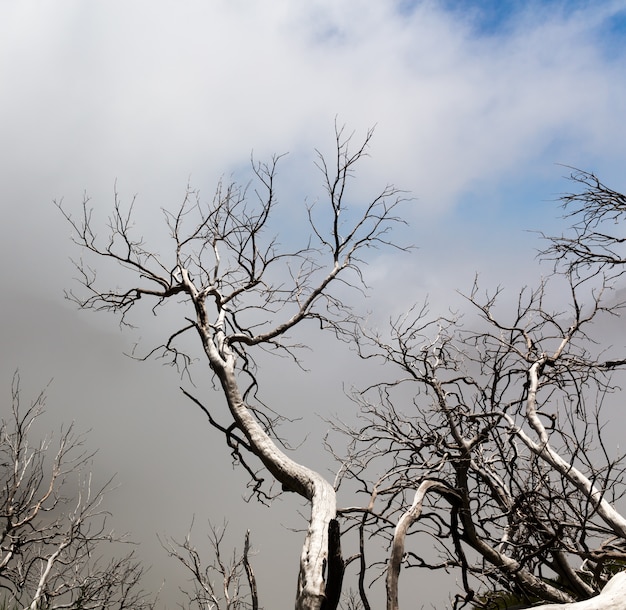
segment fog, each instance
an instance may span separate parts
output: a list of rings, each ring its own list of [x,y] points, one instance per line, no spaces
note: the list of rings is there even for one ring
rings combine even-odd
[[[267,608],[288,607],[295,595],[297,563],[307,508],[293,495],[280,496],[270,508],[245,500],[247,477],[233,464],[219,432],[209,427],[201,411],[182,395],[179,385],[194,391],[220,416],[226,408],[202,359],[192,369],[193,383],[159,360],[137,361],[126,356],[137,344],[145,351],[164,340],[162,322],[147,315],[136,330],[121,329],[115,316],[78,311],[63,293],[77,287],[71,258],[81,257],[55,201],[76,212],[86,192],[99,220],[106,217],[116,190],[126,202],[137,196],[137,225],[157,251],[167,248],[161,208],[176,208],[190,183],[208,202],[220,177],[248,182],[250,155],[262,160],[288,151],[277,173],[282,220],[275,228],[292,240],[306,239],[302,213],[304,203],[322,196],[320,176],[313,164],[315,151],[333,152],[335,122],[355,131],[355,140],[375,125],[372,147],[352,185],[355,202],[392,182],[413,198],[401,209],[408,226],[397,228],[398,242],[418,246],[413,252],[372,251],[367,266],[368,297],[350,296],[376,325],[429,297],[433,315],[465,306],[456,290],[469,291],[477,272],[484,287],[502,285],[507,299],[545,272],[534,257],[540,240],[528,230],[562,231],[555,197],[569,188],[567,165],[594,171],[612,188],[626,190],[623,168],[626,157],[626,1],[502,2],[316,0],[305,4],[287,0],[133,1],[0,2],[0,257],[0,345],[0,389],[8,406],[13,373],[19,369],[24,399],[33,398],[47,385],[47,428],[74,421],[79,430],[89,430],[88,445],[98,451],[92,468],[102,482],[115,473],[118,487],[107,499],[117,531],[128,531],[139,544],[137,553],[151,568],[146,583],[170,609],[176,604],[182,574],[161,548],[157,535],[183,538],[195,518],[194,539],[202,546],[208,520],[217,526],[228,520],[228,543],[242,547],[245,529],[251,529],[262,605]],[[265,401],[294,422],[284,428],[297,458],[333,476],[334,465],[321,446],[329,416],[354,417],[354,407],[345,394],[372,375],[348,348],[310,327],[299,337],[312,348],[302,353],[304,372],[283,359],[264,359],[260,377]],[[422,603],[441,606],[455,582],[442,579],[440,591],[433,591],[431,574],[415,574],[416,585],[430,588]],[[101,271],[115,285],[115,269]]]

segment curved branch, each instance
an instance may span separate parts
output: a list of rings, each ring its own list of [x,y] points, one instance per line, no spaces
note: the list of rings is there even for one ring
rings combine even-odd
[[[429,479],[422,482],[416,491],[412,505],[400,518],[395,528],[391,545],[391,552],[387,569],[386,588],[387,610],[398,610],[398,585],[401,563],[404,557],[404,550],[405,540],[409,527],[421,517],[423,501],[429,491],[435,491],[449,499],[460,500],[458,493],[442,481]]]

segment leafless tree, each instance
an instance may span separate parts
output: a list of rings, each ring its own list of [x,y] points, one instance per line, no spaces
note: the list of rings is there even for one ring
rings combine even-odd
[[[227,445],[252,478],[254,491],[261,500],[269,493],[257,461],[285,491],[295,492],[310,502],[311,514],[300,560],[296,607],[301,610],[336,607],[343,568],[338,547],[335,489],[318,471],[293,460],[282,447],[275,427],[282,420],[279,407],[270,408],[259,399],[255,355],[260,350],[285,354],[297,361],[299,344],[289,336],[309,320],[343,338],[350,338],[359,320],[344,299],[347,289],[363,289],[361,270],[366,249],[393,245],[387,234],[393,224],[401,221],[394,211],[404,194],[389,185],[366,202],[350,200],[349,183],[358,162],[365,156],[372,135],[369,131],[360,145],[353,147],[353,137],[337,127],[335,156],[330,160],[318,153],[317,162],[326,190],[326,203],[311,204],[307,210],[311,239],[302,247],[286,251],[271,232],[278,204],[275,183],[280,157],[267,164],[253,162],[255,191],[234,184],[220,184],[211,203],[202,201],[197,193],[189,189],[181,205],[174,211],[164,211],[171,238],[169,253],[151,250],[133,227],[132,205],[124,206],[116,193],[107,236],[100,241],[87,198],[78,218],[59,206],[74,229],[74,239],[86,254],[125,269],[115,283],[124,285],[119,289],[101,287],[87,260],[76,261],[85,291],[70,295],[82,308],[118,312],[123,323],[148,300],[155,315],[164,305],[183,302],[180,323],[151,354],[167,355],[184,368],[189,365],[192,350],[184,340],[189,333],[195,335],[208,365],[206,372],[213,376],[228,405],[228,421],[219,422],[217,414],[192,397],[207,415],[209,422],[223,434]]]
[[[103,496],[108,485],[95,490],[88,469],[91,456],[84,448],[82,438],[75,433],[72,426],[62,431],[56,444],[50,438],[37,442],[33,430],[44,406],[43,393],[28,408],[20,404],[19,378],[15,376],[13,385],[10,415],[0,421],[0,595],[6,608],[27,608],[31,610],[66,609],[150,609],[154,603],[139,589],[143,569],[130,552],[113,559],[112,546],[120,540],[107,526],[107,514],[102,507]]]
[[[624,270],[623,233],[626,198],[602,185],[593,175],[576,171],[571,178],[585,187],[582,193],[564,195],[563,202],[572,232],[550,240],[543,256],[555,260],[554,274],[533,290],[522,289],[513,312],[498,307],[500,291],[482,294],[476,283],[467,300],[476,315],[468,323],[456,316],[431,319],[425,306],[391,322],[390,333],[361,331],[356,340],[362,357],[383,360],[389,377],[355,394],[363,422],[360,427],[336,426],[352,440],[342,473],[370,500],[365,514],[360,506],[340,510],[341,515],[386,541],[391,553],[386,566],[387,610],[397,610],[400,566],[460,571],[464,592],[456,597],[455,606],[502,607],[480,591],[507,591],[529,604],[538,602],[569,603],[595,596],[626,563],[626,519],[615,507],[624,493],[624,459],[605,443],[602,405],[618,389],[612,376],[626,365],[623,355],[610,356],[593,335],[600,322],[614,322],[619,336],[623,304],[611,289]],[[606,594],[597,607],[617,608]],[[412,532],[422,544],[407,544],[407,533]],[[606,590],[614,596],[616,584]]]
[[[126,207],[116,193],[106,235],[100,238],[87,197],[78,217],[59,204],[85,257],[77,260],[83,291],[67,295],[82,308],[119,313],[122,325],[142,319],[144,303],[155,316],[165,307],[177,306],[179,324],[144,356],[163,355],[188,372],[194,351],[188,336],[195,337],[215,385],[225,399],[229,414],[225,421],[202,399],[182,390],[202,411],[251,478],[253,493],[263,502],[273,495],[266,473],[285,491],[297,493],[310,503],[311,513],[300,559],[296,609],[338,608],[345,567],[357,565],[358,599],[351,593],[347,606],[371,608],[365,584],[372,570],[385,573],[388,610],[398,609],[401,566],[460,572],[462,587],[453,606],[498,607],[489,592],[507,592],[528,603],[577,604],[604,589],[604,604],[623,584],[612,578],[626,563],[626,520],[615,507],[623,492],[624,462],[604,441],[602,405],[617,389],[613,376],[626,366],[623,354],[609,355],[593,337],[599,321],[618,320],[622,305],[612,289],[624,270],[623,239],[619,232],[624,212],[624,197],[601,184],[593,175],[576,171],[571,177],[584,190],[562,198],[572,232],[549,240],[543,256],[554,261],[554,270],[535,289],[522,289],[513,310],[500,307],[501,290],[483,293],[476,283],[467,297],[470,315],[430,318],[427,307],[417,307],[392,322],[388,334],[369,330],[347,301],[350,290],[363,290],[362,256],[369,247],[395,246],[387,231],[401,220],[395,211],[404,194],[390,185],[367,201],[350,206],[349,183],[358,162],[365,156],[372,132],[355,148],[343,129],[336,129],[336,154],[332,160],[317,154],[328,202],[307,207],[310,237],[302,248],[284,249],[272,231],[278,203],[275,184],[280,156],[265,164],[252,161],[256,189],[221,183],[209,204],[190,188],[176,211],[163,211],[171,239],[168,252],[150,248],[133,225],[133,201]],[[361,426],[335,424],[336,430],[349,436],[349,446],[334,486],[314,469],[291,459],[276,429],[285,419],[279,407],[262,402],[255,358],[260,350],[289,356],[297,365],[301,343],[291,337],[308,320],[355,345],[361,358],[383,360],[387,377],[354,394],[360,406]],[[169,548],[194,577],[197,587],[193,602],[234,607],[244,604],[239,588],[245,571],[251,593],[244,603],[257,605],[246,546],[242,555],[225,564],[219,550],[221,538],[214,534],[215,561],[206,568],[189,540]],[[340,527],[358,535],[359,552],[346,560],[341,556]],[[119,273],[114,290],[92,270],[92,259],[110,263]],[[365,500],[336,508],[336,488],[351,486]],[[370,542],[382,540],[389,556],[380,564],[368,560]],[[219,591],[209,578],[214,572],[223,578]]]
[[[566,213],[564,217],[570,221],[570,230],[566,235],[546,237],[551,245],[542,253],[545,257],[554,260],[560,270],[570,274],[583,275],[594,275],[602,273],[603,276],[615,278],[626,272],[626,235],[622,227],[623,220],[626,213],[626,196],[604,185],[593,173],[573,169],[569,178],[579,189],[561,196],[562,205]]]
[[[224,557],[224,538],[226,526],[220,529],[212,527],[209,537],[212,559],[206,559],[192,542],[190,532],[183,542],[169,541],[163,544],[169,555],[181,563],[190,576],[193,587],[193,591],[184,591],[188,599],[187,608],[197,608],[201,610],[209,608],[228,610],[259,610],[259,600],[255,575],[250,560],[250,531],[246,532],[243,550],[239,555],[235,550],[229,558]]]

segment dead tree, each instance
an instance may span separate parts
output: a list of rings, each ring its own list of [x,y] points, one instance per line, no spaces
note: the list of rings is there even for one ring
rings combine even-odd
[[[620,228],[623,224],[626,213],[626,196],[604,185],[593,173],[572,169],[569,178],[579,189],[562,195],[561,201],[565,214],[564,218],[570,221],[569,231],[560,236],[548,236],[541,234],[550,244],[541,254],[546,258],[554,261],[557,271],[582,276],[603,275],[604,277],[616,279],[626,272],[626,237]]]
[[[457,317],[431,319],[425,306],[393,321],[388,334],[363,330],[355,338],[362,357],[383,360],[389,377],[355,394],[363,422],[360,427],[336,426],[351,439],[342,474],[370,499],[366,517],[368,532],[386,540],[391,552],[387,567],[387,609],[397,610],[400,566],[459,570],[464,591],[457,596],[455,607],[472,602],[478,607],[490,607],[484,591],[508,591],[528,605],[538,602],[569,603],[595,596],[626,563],[626,519],[614,506],[623,495],[624,459],[605,443],[602,405],[618,389],[611,375],[626,365],[624,357],[606,354],[606,346],[595,341],[594,332],[599,322],[623,324],[619,316],[623,305],[612,288],[625,269],[623,232],[626,198],[602,185],[593,175],[577,172],[572,178],[586,187],[582,193],[563,196],[563,203],[572,226],[570,233],[550,239],[544,257],[555,260],[554,274],[533,290],[522,289],[513,312],[498,307],[500,291],[482,294],[476,284],[468,297],[470,323]],[[434,553],[406,541],[409,533],[433,541]],[[362,509],[346,509],[339,512],[354,523],[363,523]]]
[[[107,485],[97,490],[93,488],[88,468],[91,456],[84,448],[82,439],[71,426],[62,432],[56,442],[49,438],[38,441],[32,431],[45,405],[43,393],[26,409],[20,403],[19,378],[14,378],[10,415],[0,421],[0,595],[3,607],[34,610],[144,609],[153,609],[153,602],[139,589],[143,568],[130,552],[116,559],[105,559],[117,538],[107,526],[107,514],[101,505]]]
[[[310,520],[300,560],[296,609],[318,609],[325,599],[325,570],[329,562],[329,527],[337,512],[334,487],[315,470],[294,461],[281,447],[274,430],[281,407],[273,404],[271,411],[256,399],[258,386],[254,355],[258,350],[275,351],[297,358],[298,343],[289,338],[296,328],[308,320],[343,337],[351,333],[357,318],[341,298],[346,286],[362,290],[361,258],[367,248],[393,245],[388,239],[389,228],[399,220],[394,211],[403,194],[390,185],[368,201],[350,201],[349,182],[357,164],[364,156],[372,135],[371,131],[354,151],[344,129],[336,129],[336,155],[330,160],[318,154],[318,165],[323,177],[327,203],[308,206],[310,237],[300,249],[284,251],[271,231],[278,204],[275,182],[279,157],[266,164],[253,162],[255,193],[236,184],[220,184],[212,202],[203,202],[197,193],[189,190],[179,208],[163,212],[172,238],[168,253],[149,249],[133,228],[132,204],[125,208],[116,193],[107,236],[100,241],[87,198],[79,218],[59,206],[74,230],[74,239],[86,254],[123,269],[115,283],[124,285],[119,290],[100,285],[89,264],[81,258],[77,265],[84,289],[80,294],[69,294],[81,308],[117,312],[123,323],[148,299],[155,315],[167,304],[184,302],[179,324],[151,354],[168,354],[177,363],[187,368],[190,356],[182,342],[185,335],[193,333],[206,360],[208,374],[214,376],[226,402],[230,418],[220,423],[217,414],[201,405],[211,424],[223,433],[227,444],[254,480],[254,491],[262,498],[263,481],[251,459],[257,459],[285,491],[296,492],[311,504]]]
[[[250,560],[250,531],[245,534],[243,551],[239,555],[235,550],[230,557],[224,557],[223,541],[226,530],[226,526],[220,529],[212,527],[209,537],[213,560],[206,560],[193,544],[189,533],[183,542],[169,541],[163,545],[169,555],[177,560],[191,576],[192,590],[185,591],[187,596],[186,608],[202,610],[209,608],[228,610],[259,610],[259,601],[256,580]]]

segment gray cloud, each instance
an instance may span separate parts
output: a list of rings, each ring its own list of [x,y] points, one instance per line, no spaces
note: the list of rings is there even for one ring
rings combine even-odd
[[[104,217],[112,201],[114,182],[126,201],[137,192],[139,229],[161,249],[164,241],[160,208],[178,204],[188,180],[209,200],[219,176],[244,176],[252,149],[257,159],[290,150],[279,174],[287,229],[292,236],[300,225],[297,205],[320,194],[312,150],[332,151],[334,117],[360,132],[377,123],[372,154],[354,184],[355,200],[390,181],[417,196],[404,210],[411,227],[398,235],[421,248],[410,257],[374,256],[368,274],[375,291],[368,304],[381,319],[430,293],[434,312],[454,302],[454,287],[468,288],[477,270],[486,284],[531,282],[540,270],[531,258],[536,241],[521,230],[557,226],[554,207],[544,202],[566,187],[556,161],[597,171],[606,182],[620,189],[626,148],[626,86],[623,35],[613,27],[626,8],[625,2],[573,3],[535,3],[499,28],[481,31],[477,11],[447,10],[438,2],[395,3],[324,0],[302,3],[280,0],[199,2],[62,0],[47,4],[28,0],[0,5],[0,189],[2,387],[7,397],[11,374],[19,366],[26,390],[38,391],[51,377],[50,422],[76,419],[79,427],[93,429],[90,443],[101,448],[95,465],[104,475],[118,471],[122,489],[112,499],[119,529],[131,529],[151,562],[159,555],[156,531],[182,537],[195,513],[199,527],[207,516],[218,522],[228,512],[234,539],[250,526],[262,555],[257,569],[265,582],[274,583],[276,571],[292,573],[279,587],[294,588],[299,536],[283,530],[298,525],[292,497],[279,501],[276,513],[241,503],[243,475],[232,469],[218,435],[204,426],[201,415],[178,393],[178,374],[155,363],[138,363],[120,356],[139,338],[149,347],[157,332],[150,319],[142,333],[120,334],[113,319],[76,313],[63,299],[63,289],[72,286],[70,233],[51,200],[63,197],[67,206],[76,207],[87,190],[97,215]],[[270,387],[286,363],[278,362],[266,373],[268,396],[302,422],[293,429],[298,440],[311,437],[299,451],[317,461],[324,423],[311,423],[310,413],[351,412],[341,386],[359,382],[359,363],[337,367],[317,360],[327,339],[314,339],[310,376],[294,373],[289,396],[274,396]],[[158,563],[150,576],[155,587],[167,577],[163,597],[171,606],[178,584],[169,565]],[[264,603],[269,607],[286,598],[264,587]],[[220,404],[203,378],[204,394]],[[316,400],[302,404],[301,387]]]

